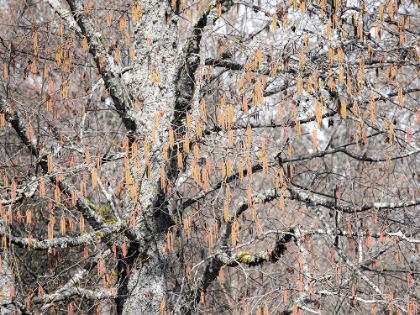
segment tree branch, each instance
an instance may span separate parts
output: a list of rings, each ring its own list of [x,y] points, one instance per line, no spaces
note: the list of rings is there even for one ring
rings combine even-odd
[[[137,128],[136,123],[131,114],[132,98],[122,84],[118,76],[121,71],[115,66],[113,58],[108,54],[104,37],[100,33],[95,30],[93,22],[88,17],[84,15],[84,5],[83,1],[77,0],[67,0],[72,12],[69,12],[61,7],[60,3],[55,0],[44,0],[50,5],[52,9],[58,13],[60,17],[66,21],[67,25],[76,32],[80,39],[86,38],[89,44],[89,50],[104,81],[105,85],[108,90],[118,112],[127,130],[132,134]]]
[[[7,102],[0,97],[0,113],[5,114],[6,121],[10,123],[31,154],[37,157],[37,163],[39,163],[45,173],[48,173],[48,165],[46,160],[48,153],[43,149],[37,150],[35,140],[31,140],[29,139],[26,125],[19,112],[14,110],[5,103]],[[58,185],[61,191],[71,196],[73,192],[76,194],[77,208],[88,222],[94,229],[106,228],[106,224],[102,221],[102,217],[98,213],[94,211],[94,206],[80,194],[80,192],[74,188],[71,184],[59,179],[55,176],[51,174],[50,178],[51,182]]]
[[[371,209],[383,210],[390,209],[396,209],[408,207],[415,206],[420,204],[420,198],[416,198],[410,201],[397,202],[393,203],[379,202],[368,203],[361,205],[347,206],[341,205],[336,208],[334,201],[327,200],[318,196],[315,196],[316,192],[313,192],[310,194],[303,191],[299,191],[295,189],[287,188],[287,192],[285,193],[285,197],[293,200],[297,200],[305,203],[309,205],[314,206],[318,205],[329,209],[333,209],[341,211],[345,213],[351,213],[364,212]]]
[[[43,250],[56,247],[74,247],[83,245],[92,244],[105,237],[107,237],[114,233],[121,231],[124,227],[123,223],[118,222],[110,226],[108,226],[103,229],[93,232],[78,236],[68,236],[51,239],[43,240],[31,239],[31,240],[27,238],[14,236],[6,232],[4,228],[0,226],[0,236],[6,236],[7,240],[12,243],[20,247],[27,247],[31,249],[39,250]]]
[[[235,3],[231,0],[223,0],[219,1],[213,1],[200,16],[200,17],[195,23],[191,33],[186,40],[182,50],[183,54],[183,57],[178,68],[178,72],[177,89],[178,93],[175,105],[175,119],[173,123],[177,127],[187,112],[185,111],[191,107],[190,102],[194,94],[195,84],[195,73],[200,63],[200,46],[204,28],[209,24],[214,24],[219,17],[217,16],[218,6],[220,6],[222,14],[226,13]]]

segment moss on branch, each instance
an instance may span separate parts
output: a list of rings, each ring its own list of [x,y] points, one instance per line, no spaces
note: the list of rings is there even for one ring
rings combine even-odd
[[[273,249],[269,249],[263,250],[255,253],[245,252],[247,251],[241,252],[234,257],[234,262],[226,264],[229,266],[234,266],[238,264],[238,263],[245,264],[250,266],[254,266],[262,264],[268,261],[275,263],[282,255],[286,253],[287,249],[286,244],[290,242],[293,238],[294,228],[287,228],[282,231],[285,233],[281,238],[277,240]]]

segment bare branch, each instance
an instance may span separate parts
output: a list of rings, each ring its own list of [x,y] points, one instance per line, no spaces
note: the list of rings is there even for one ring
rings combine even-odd
[[[77,0],[69,0],[67,1],[71,9],[71,13],[62,8],[59,2],[55,0],[45,0],[67,23],[69,27],[75,30],[77,34],[81,39],[86,38],[89,44],[89,50],[96,63],[97,68],[101,74],[105,84],[110,93],[116,108],[125,126],[129,132],[133,133],[137,128],[135,120],[132,116],[131,109],[133,105],[132,97],[123,86],[119,77],[120,70],[114,64],[113,58],[107,53],[105,40],[103,36],[95,30],[94,25],[90,19],[84,15],[84,5],[83,1]]]
[[[12,243],[21,247],[25,247],[36,250],[43,250],[56,247],[74,247],[84,245],[97,243],[99,241],[104,238],[107,238],[114,233],[122,231],[124,229],[124,225],[120,222],[110,225],[100,230],[78,236],[68,236],[51,239],[43,240],[32,239],[14,236],[9,233],[7,233],[3,227],[0,227],[0,236],[6,236],[7,240]]]
[[[31,154],[38,158],[38,161],[45,173],[48,173],[48,166],[46,158],[48,154],[44,149],[37,150],[35,140],[31,141],[28,137],[27,127],[18,111],[14,110],[9,106],[8,106],[4,100],[0,98],[0,113],[4,113],[6,117],[6,121],[10,122],[16,132]],[[70,196],[74,193],[77,198],[77,208],[82,213],[85,218],[94,229],[99,229],[107,227],[102,220],[102,217],[95,211],[96,207],[81,195],[79,191],[74,188],[71,184],[65,181],[61,181],[55,176],[51,174],[50,178],[53,183],[59,185],[61,191]]]

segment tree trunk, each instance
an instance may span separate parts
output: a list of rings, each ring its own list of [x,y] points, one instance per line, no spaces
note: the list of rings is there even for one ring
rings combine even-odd
[[[117,301],[118,314],[130,315],[131,314],[154,314],[158,313],[162,301],[165,301],[166,291],[166,263],[165,258],[162,254],[161,250],[164,242],[164,234],[160,233],[156,233],[155,237],[149,243],[149,248],[137,255],[130,267],[129,275],[127,279],[119,289],[119,293],[120,297]],[[127,277],[127,269],[125,269],[121,275]]]
[[[14,287],[15,285],[14,276],[11,269],[9,264],[7,251],[1,250],[0,256],[1,260],[0,279],[0,314],[11,314],[13,310],[16,310],[16,306],[12,298],[15,292]]]
[[[136,226],[143,238],[141,247],[132,242],[131,247],[132,256],[120,263],[122,285],[119,289],[118,314],[157,314],[161,305],[165,300],[166,292],[166,260],[162,252],[168,228],[171,222],[167,207],[164,201],[165,193],[162,189],[160,171],[161,166],[165,164],[162,155],[163,149],[168,147],[168,128],[173,124],[177,96],[176,92],[179,66],[180,62],[177,49],[178,33],[177,18],[167,2],[149,0],[141,2],[143,13],[149,18],[143,18],[136,24],[136,60],[133,71],[128,73],[122,78],[126,83],[133,102],[138,101],[141,108],[140,112],[129,111],[127,115],[132,115],[136,128],[128,134],[130,140],[145,144],[138,149],[136,157],[134,152],[130,159],[133,182],[138,182],[139,190],[138,202],[134,203],[126,195],[124,213],[127,220],[134,211],[137,215]],[[138,172],[136,161],[141,161],[141,165],[146,165],[146,178],[143,177],[143,172]],[[167,171],[174,173],[176,169]],[[151,149],[145,148],[149,144]]]

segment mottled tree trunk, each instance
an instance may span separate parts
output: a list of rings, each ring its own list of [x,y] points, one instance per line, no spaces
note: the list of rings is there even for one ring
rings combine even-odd
[[[164,233],[156,233],[148,243],[149,247],[143,251],[139,252],[131,267],[130,265],[131,270],[126,282],[120,288],[118,293],[122,295],[118,302],[118,314],[154,314],[159,313],[159,309],[166,296],[166,263],[165,258],[161,252],[164,241]],[[124,277],[128,275],[123,273]]]
[[[166,296],[166,260],[162,252],[163,246],[168,228],[171,222],[166,205],[163,201],[164,193],[161,186],[160,167],[165,164],[162,153],[164,148],[168,146],[168,130],[173,121],[177,96],[176,92],[179,63],[177,43],[178,39],[177,17],[169,6],[169,2],[155,1],[142,1],[143,18],[136,24],[136,60],[133,70],[125,74],[123,80],[127,85],[131,99],[140,103],[141,110],[137,112],[128,110],[128,115],[133,118],[136,128],[128,133],[128,137],[141,143],[151,143],[150,152],[145,152],[144,146],[139,146],[137,156],[131,156],[131,174],[133,178],[139,185],[139,197],[136,206],[126,197],[125,215],[127,219],[134,210],[139,214],[137,218],[137,228],[143,238],[141,247],[132,242],[132,256],[120,264],[121,276],[124,283],[119,290],[121,297],[118,302],[118,313],[127,315],[134,314],[154,314],[159,313],[159,309]],[[138,172],[135,160],[141,161],[141,165],[149,165],[148,175],[144,178],[143,172]],[[124,262],[129,266],[124,269]],[[126,270],[130,269],[128,276]]]
[[[11,314],[15,309],[16,311],[16,306],[11,298],[13,297],[14,293],[14,287],[15,285],[14,280],[14,276],[11,269],[9,264],[7,251],[1,250],[0,255],[1,260],[0,283],[0,314]]]

